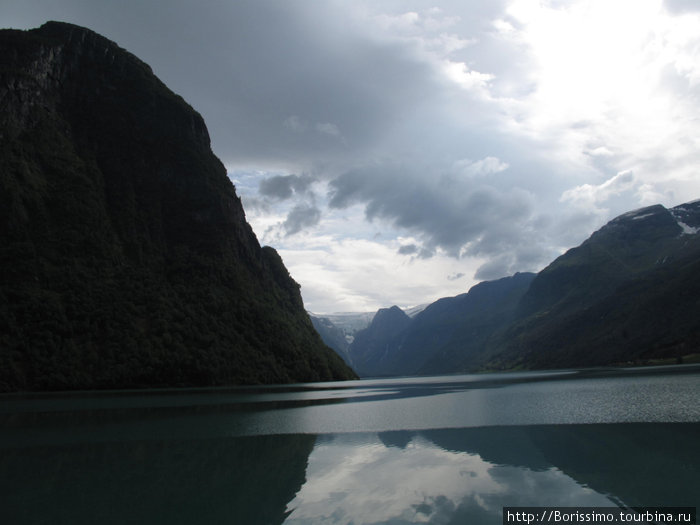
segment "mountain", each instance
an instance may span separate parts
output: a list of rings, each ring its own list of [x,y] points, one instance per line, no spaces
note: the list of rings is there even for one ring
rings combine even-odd
[[[663,359],[681,360],[690,354],[697,353],[700,340],[700,200],[669,209],[656,205],[624,214],[612,220],[578,247],[568,251],[539,273],[519,306],[518,319],[504,335],[498,346],[498,355],[487,366],[498,368],[556,368],[578,366],[592,366]]]
[[[372,322],[371,337],[367,337],[360,331],[350,348],[350,356],[363,355],[365,366],[357,366],[356,370],[362,376],[431,374],[448,373],[468,368],[471,363],[478,362],[488,340],[493,337],[511,320],[516,307],[535,275],[528,273],[519,273],[513,276],[494,281],[480,283],[471,288],[468,293],[441,299],[429,305],[412,319],[407,317],[399,323]],[[372,355],[378,347],[381,348],[381,359]]]
[[[468,293],[438,301],[419,318],[405,334],[402,351],[413,353],[421,353],[423,342],[433,333],[440,333],[440,341],[423,362],[417,372],[423,374],[435,374],[470,370],[487,357],[493,341],[497,340],[503,331],[515,318],[517,306],[535,278],[534,273],[517,273],[510,277],[480,283],[472,287]]]
[[[401,375],[401,370],[395,366],[392,356],[392,350],[396,340],[411,323],[411,318],[397,306],[378,310],[371,323],[367,328],[357,332],[349,349],[349,353],[355,370],[361,377],[383,375]]]
[[[331,314],[319,315],[310,313],[310,317],[314,327],[325,343],[339,354],[347,364],[353,368],[356,366],[350,349],[357,333],[368,328],[377,313],[373,312],[341,312]],[[425,309],[428,305],[424,304],[408,308],[402,311],[409,317],[413,318]],[[356,346],[355,353],[364,353],[364,350],[358,350]]]
[[[568,251],[537,274],[519,274],[495,281],[479,283],[465,294],[438,300],[413,318],[398,332],[393,326],[384,333],[375,325],[370,344],[359,338],[350,346],[350,355],[362,354],[366,366],[357,368],[359,375],[390,375],[440,374],[483,370],[563,368],[617,364],[697,359],[700,346],[700,200],[669,209],[656,205],[629,212],[612,220],[579,246]]]
[[[356,377],[337,355],[321,341],[303,307],[298,284],[293,281],[276,251],[259,245],[222,163],[213,155],[203,118],[158,80],[147,64],[96,33],[70,24],[49,22],[34,31],[0,30],[0,334],[0,391],[183,386],[333,380]]]
[[[562,314],[592,303],[611,291],[611,286],[658,266],[668,257],[673,257],[688,240],[673,213],[660,205],[656,205],[627,213],[612,220],[579,246],[570,250],[555,260],[538,275],[522,302],[520,315],[528,315],[538,311],[555,309]]]

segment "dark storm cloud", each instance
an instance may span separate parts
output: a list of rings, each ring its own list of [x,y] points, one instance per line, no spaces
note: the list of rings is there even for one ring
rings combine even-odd
[[[203,114],[212,138],[213,150],[226,164],[302,166],[355,158],[360,150],[371,147],[405,112],[435,96],[435,70],[399,42],[374,38],[349,20],[350,7],[328,2],[291,2],[283,0],[210,0],[201,4],[186,0],[171,0],[166,3],[137,1],[109,2],[22,0],[15,9],[0,9],[4,23],[17,27],[34,27],[51,18],[84,25],[101,33],[148,62],[162,80]]]
[[[410,232],[422,241],[422,246],[406,245],[399,248],[399,254],[426,256],[434,254],[437,248],[455,257],[474,256],[492,260],[480,270],[481,276],[492,278],[501,277],[519,269],[536,267],[553,255],[538,240],[532,227],[537,218],[533,197],[529,192],[516,188],[504,190],[448,172],[437,174],[428,171],[416,172],[414,167],[376,166],[369,169],[350,171],[331,181],[329,207],[344,208],[357,203],[364,203],[367,220],[381,219],[390,222],[393,226]]]
[[[511,257],[503,256],[491,259],[478,268],[475,273],[474,278],[479,281],[483,281],[494,280],[512,274],[511,270],[512,262]]]
[[[399,247],[398,252],[399,254],[404,255],[412,255],[417,253],[419,249],[417,245],[413,244],[408,244],[410,245],[403,245]]]
[[[408,168],[392,166],[350,171],[330,182],[331,191],[329,204],[330,208],[343,208],[358,202],[366,203],[365,212],[368,219],[380,218],[390,221],[394,226],[424,235],[428,246],[440,247],[449,252],[458,253],[465,244],[478,241],[481,247],[475,250],[479,252],[492,250],[494,242],[487,238],[493,233],[500,237],[505,233],[500,231],[499,222],[527,219],[532,211],[528,196],[521,191],[503,192],[485,184],[473,184],[448,174],[415,173]]]
[[[196,97],[198,110],[203,113],[212,133],[215,150],[225,163],[271,163],[307,167],[313,164],[352,158],[362,149],[372,145],[407,107],[420,104],[434,91],[430,68],[397,45],[360,37],[343,24],[343,18],[330,3],[255,1],[221,2],[216,9],[206,9],[193,17],[193,23],[207,33],[192,35],[179,45],[170,59],[159,60],[159,70],[167,82],[189,99]],[[177,32],[183,21],[166,17],[164,22],[158,21],[161,30]]]
[[[274,175],[261,180],[259,184],[259,194],[262,198],[260,199],[269,210],[279,202],[286,201],[285,206],[291,206],[284,221],[271,228],[269,231],[280,231],[286,236],[297,234],[307,228],[317,225],[320,221],[322,213],[316,204],[316,195],[311,188],[316,179],[307,175]]]
[[[309,204],[298,204],[288,213],[287,217],[282,226],[287,235],[292,235],[301,231],[306,228],[313,226],[319,223],[321,216],[321,212],[315,205]]]
[[[310,185],[314,182],[313,178],[307,175],[278,175],[266,178],[260,181],[259,188],[259,192],[262,196],[280,200],[290,199],[295,194],[305,194],[309,189]]]

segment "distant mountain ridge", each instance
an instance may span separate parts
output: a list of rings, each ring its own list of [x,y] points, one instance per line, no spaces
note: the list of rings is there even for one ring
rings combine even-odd
[[[411,318],[397,306],[378,310],[371,323],[367,328],[358,332],[348,350],[356,372],[361,376],[374,375],[385,375],[387,370],[391,370],[393,375],[401,375],[401,372],[396,370],[392,355],[396,340],[408,327],[411,323]]]
[[[681,361],[691,355],[700,353],[700,199],[670,209],[656,205],[628,212],[610,221],[579,246],[566,252],[537,274],[519,274],[495,281],[479,283],[466,294],[438,300],[416,316],[397,335],[394,325],[383,332],[380,325],[374,327],[370,338],[360,332],[348,351],[352,359],[361,354],[366,365],[355,368],[361,376],[380,376],[453,373],[480,370],[527,368],[556,368],[644,362],[661,359]]]
[[[429,305],[412,319],[407,316],[399,318],[396,306],[385,310],[386,314],[374,320],[370,328],[359,332],[348,350],[355,365],[355,370],[362,376],[410,375],[429,373],[444,373],[463,366],[462,359],[465,346],[472,348],[477,354],[481,351],[476,347],[509,321],[515,306],[535,274],[520,273],[513,276],[495,281],[479,283],[468,292],[455,297],[443,298]],[[363,356],[364,367],[358,364],[358,356]],[[381,356],[373,355],[381,347]]]
[[[329,314],[319,314],[309,313],[312,323],[324,342],[338,353],[348,365],[355,369],[357,365],[355,358],[350,353],[350,348],[357,334],[369,327],[378,312],[337,312]],[[425,309],[429,305],[423,304],[403,309],[403,312],[409,317],[413,318]]]
[[[320,339],[304,310],[298,284],[293,281],[275,249],[259,245],[225,169],[211,151],[208,132],[201,116],[157,79],[148,65],[101,35],[71,24],[49,22],[34,31],[0,30],[0,346],[0,391],[187,386],[350,379],[356,376]]]

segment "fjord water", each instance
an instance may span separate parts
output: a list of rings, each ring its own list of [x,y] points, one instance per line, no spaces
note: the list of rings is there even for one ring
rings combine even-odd
[[[503,506],[700,506],[700,366],[517,373],[375,380],[249,388],[0,396],[0,524],[103,524],[414,523],[500,523]]]

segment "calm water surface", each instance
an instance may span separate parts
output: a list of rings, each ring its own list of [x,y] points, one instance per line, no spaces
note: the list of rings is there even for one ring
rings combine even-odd
[[[308,524],[501,523],[502,506],[700,506],[700,366],[637,369],[538,372],[362,381],[253,388],[144,392],[94,393],[0,397],[0,524]]]

